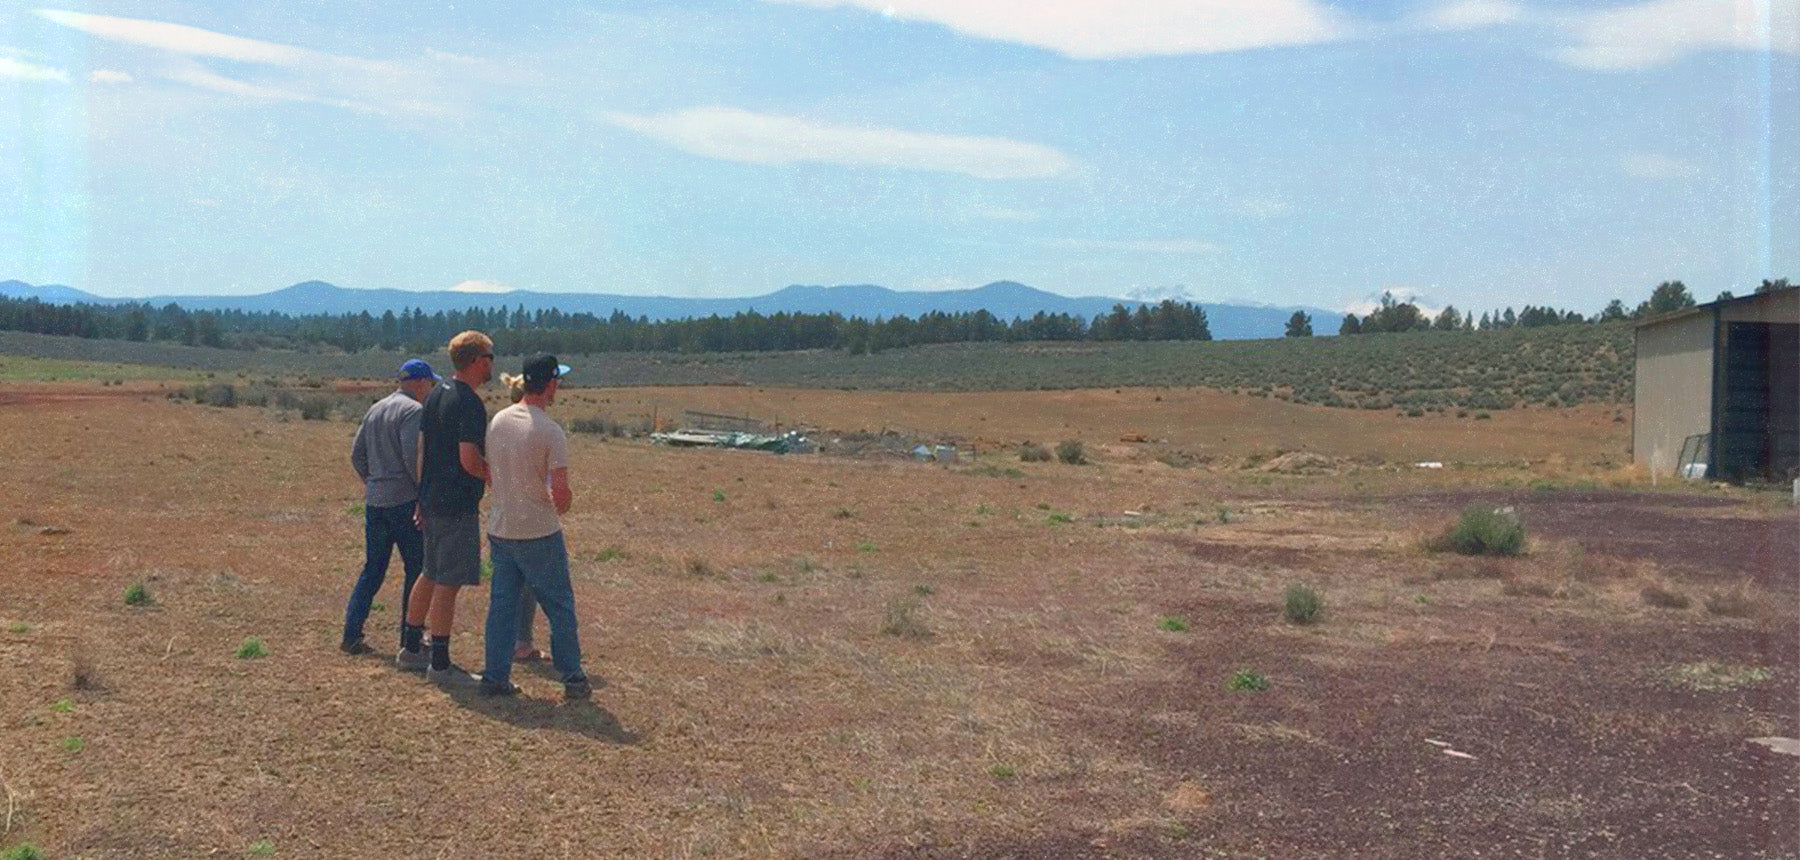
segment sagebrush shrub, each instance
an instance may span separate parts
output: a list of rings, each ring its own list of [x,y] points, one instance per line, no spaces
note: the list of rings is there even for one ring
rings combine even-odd
[[[1072,465],[1081,465],[1086,463],[1085,448],[1082,441],[1075,439],[1061,441],[1056,448],[1056,456],[1062,463]]]
[[[1465,555],[1517,556],[1524,553],[1526,541],[1526,532],[1523,522],[1510,508],[1497,509],[1477,504],[1466,509],[1458,521],[1443,537],[1441,542],[1444,548]]]
[[[1283,613],[1285,618],[1291,622],[1303,625],[1310,624],[1317,620],[1324,607],[1324,598],[1319,592],[1303,584],[1292,584],[1285,590]]]
[[[1024,462],[1048,462],[1051,458],[1051,452],[1043,446],[1033,442],[1026,442],[1019,447],[1018,451],[1020,460]]]
[[[300,399],[298,407],[303,420],[327,420],[335,404],[332,397],[325,395],[310,395]]]

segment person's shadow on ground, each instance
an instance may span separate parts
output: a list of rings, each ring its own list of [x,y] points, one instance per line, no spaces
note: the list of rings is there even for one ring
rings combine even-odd
[[[640,735],[624,727],[610,711],[591,701],[566,702],[559,700],[532,698],[522,694],[511,697],[485,697],[474,686],[448,690],[452,701],[464,708],[483,716],[522,728],[560,730],[616,745],[636,745],[642,740]]]

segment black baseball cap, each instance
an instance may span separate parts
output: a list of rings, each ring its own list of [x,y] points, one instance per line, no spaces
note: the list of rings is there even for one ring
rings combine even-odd
[[[555,356],[547,354],[540,354],[527,359],[523,366],[523,377],[526,384],[533,385],[547,382],[561,377],[571,372],[571,367],[559,363]]]

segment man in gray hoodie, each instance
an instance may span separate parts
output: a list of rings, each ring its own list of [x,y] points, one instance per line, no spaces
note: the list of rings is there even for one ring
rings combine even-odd
[[[374,598],[382,587],[394,548],[399,548],[405,575],[399,618],[403,627],[406,607],[423,562],[423,536],[413,517],[419,496],[417,466],[422,402],[440,379],[427,362],[412,358],[399,368],[399,389],[371,406],[356,434],[351,455],[352,465],[365,487],[365,564],[347,604],[341,650],[353,656],[374,651],[364,640],[363,629]]]

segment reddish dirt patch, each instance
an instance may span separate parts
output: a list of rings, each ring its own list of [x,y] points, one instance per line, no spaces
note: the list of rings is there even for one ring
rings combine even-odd
[[[1753,515],[1726,515],[1735,504],[1727,499],[1669,494],[1612,492],[1532,492],[1498,493],[1460,492],[1403,496],[1381,502],[1427,522],[1438,520],[1449,523],[1470,504],[1514,507],[1520,513],[1533,537],[1576,543],[1588,552],[1622,558],[1652,561],[1666,569],[1701,578],[1731,581],[1749,576],[1765,587],[1787,590],[1800,589],[1800,513],[1775,510]]]

